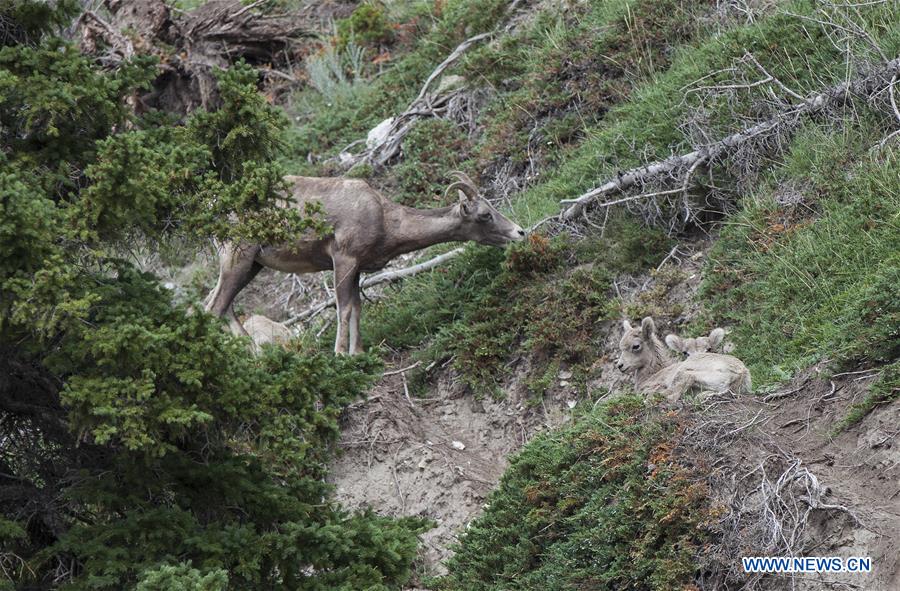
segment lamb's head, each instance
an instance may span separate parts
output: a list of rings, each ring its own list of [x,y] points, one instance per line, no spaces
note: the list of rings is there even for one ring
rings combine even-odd
[[[724,329],[720,328],[716,328],[709,333],[707,337],[683,338],[671,333],[665,337],[666,344],[670,349],[688,356],[694,355],[700,353],[714,352],[718,351],[724,339],[725,333]]]
[[[659,363],[658,342],[655,324],[652,317],[645,317],[639,327],[632,327],[628,320],[623,321],[624,332],[619,344],[620,354],[615,367],[624,372],[639,371],[649,366]]]
[[[456,189],[460,198],[459,213],[461,220],[460,235],[463,240],[470,240],[483,244],[493,246],[503,246],[509,243],[523,240],[526,234],[522,228],[503,215],[486,200],[481,195],[477,187],[467,175],[459,171],[451,173],[457,180],[447,187],[445,195]]]

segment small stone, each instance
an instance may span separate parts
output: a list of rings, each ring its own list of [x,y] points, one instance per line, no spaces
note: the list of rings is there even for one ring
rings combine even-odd
[[[451,446],[455,449],[461,451],[465,449],[467,447],[462,442],[455,440],[451,442]]]
[[[458,89],[464,86],[466,82],[464,77],[457,75],[447,75],[442,78],[434,94],[439,96],[452,90]]]
[[[567,403],[568,408],[571,409],[575,409],[573,408],[577,405],[577,401],[573,400],[568,400]]]
[[[394,118],[391,117],[381,122],[368,133],[366,141],[366,147],[369,149],[373,149],[379,146],[387,140],[388,134],[394,122]]]
[[[558,377],[562,380],[568,380],[572,378],[574,374],[570,371],[566,370],[559,372]]]
[[[571,383],[566,380],[561,380],[558,384],[562,387],[566,387],[570,385],[570,384]]]

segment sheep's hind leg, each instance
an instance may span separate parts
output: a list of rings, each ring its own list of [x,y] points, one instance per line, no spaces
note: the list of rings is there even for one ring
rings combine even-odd
[[[338,323],[335,344],[335,354],[351,354],[357,352],[352,350],[353,340],[358,348],[358,324],[353,328],[353,314],[354,300],[359,298],[359,272],[357,263],[351,259],[344,259],[334,258],[335,285]]]

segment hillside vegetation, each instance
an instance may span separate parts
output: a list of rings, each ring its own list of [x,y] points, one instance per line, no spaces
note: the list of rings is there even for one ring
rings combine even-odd
[[[475,395],[501,396],[520,358],[530,359],[526,382],[537,402],[564,366],[581,385],[600,376],[596,356],[611,320],[652,314],[692,337],[724,325],[761,393],[770,392],[808,366],[825,360],[833,370],[881,368],[868,394],[834,428],[836,432],[898,396],[900,197],[896,140],[882,141],[898,124],[885,92],[872,101],[853,101],[812,120],[794,120],[776,133],[713,164],[690,192],[691,219],[684,217],[680,197],[592,215],[592,223],[566,227],[546,226],[526,243],[502,252],[471,246],[446,269],[410,280],[366,310],[365,333],[369,345],[408,350],[421,362],[415,381],[426,389],[435,367],[447,361]],[[461,167],[509,203],[508,209],[523,226],[559,210],[558,200],[575,197],[619,171],[679,153],[764,120],[796,100],[788,92],[808,96],[865,73],[867,67],[900,54],[900,16],[894,3],[877,3],[857,11],[815,2],[784,2],[748,14],[703,2],[609,2],[534,5],[512,31],[469,52],[455,70],[481,93],[474,132],[440,119],[422,121],[404,143],[404,159],[388,170],[353,169],[405,203],[437,204],[448,170]],[[694,580],[708,521],[716,512],[673,459],[656,484],[643,481],[647,457],[630,446],[626,453],[639,484],[628,484],[628,468],[616,473],[616,443],[596,455],[579,447],[622,433],[595,415],[609,412],[642,425],[627,442],[649,449],[672,436],[654,431],[653,420],[613,404],[579,418],[574,428],[535,440],[516,458],[484,514],[463,537],[440,589],[677,588]],[[386,117],[401,111],[419,88],[416,82],[396,93],[397,78],[431,51],[437,34],[446,47],[495,24],[466,20],[481,10],[440,13],[437,25],[370,85],[359,85],[360,100],[304,113],[297,148],[327,157]],[[676,268],[656,269],[678,239],[714,234],[694,315],[669,290],[683,279]],[[650,275],[654,288],[635,297],[619,297],[616,281]],[[652,486],[654,507],[630,496]],[[337,118],[350,124],[331,134],[325,127]],[[675,182],[644,188],[647,193],[681,186]],[[456,22],[456,36],[446,38],[447,22]],[[759,84],[768,74],[781,84]],[[366,103],[381,92],[376,110]],[[315,169],[327,175],[334,163]],[[652,529],[665,522],[665,534]]]
[[[900,55],[900,5],[894,2],[639,0],[502,1],[498,0],[374,1],[357,3],[307,46],[287,92],[260,93],[265,64],[239,62],[216,74],[219,105],[185,114],[132,110],[133,98],[154,85],[160,55],[147,52],[111,65],[81,52],[68,37],[78,1],[0,3],[0,24],[12,23],[0,46],[0,546],[0,589],[399,589],[410,581],[417,543],[429,520],[346,511],[324,481],[343,410],[367,390],[389,357],[408,361],[411,393],[427,395],[448,374],[474,398],[503,398],[511,382],[522,382],[536,408],[566,370],[580,395],[568,425],[533,438],[513,459],[482,513],[460,537],[445,575],[415,581],[443,591],[530,589],[695,589],[722,567],[723,509],[710,486],[711,465],[686,452],[690,410],[658,412],[632,393],[606,359],[622,319],[648,316],[688,337],[722,326],[752,374],[757,397],[775,392],[814,366],[827,375],[859,370],[875,375],[862,396],[834,422],[835,436],[900,395],[900,87],[837,103],[809,117],[789,115],[797,101],[866,75]],[[266,347],[258,357],[198,308],[207,277],[194,278],[173,294],[135,261],[143,248],[180,260],[216,239],[276,242],[301,231],[326,231],[315,211],[301,217],[276,207],[284,173],[364,178],[397,202],[427,208],[451,203],[443,193],[453,170],[464,170],[520,226],[537,225],[527,240],[503,250],[469,245],[445,266],[408,279],[364,307],[362,331],[369,354],[355,358],[332,357],[333,328],[313,320],[287,348]],[[458,97],[440,116],[419,118],[388,165],[341,164],[379,122],[404,112],[434,69],[463,41],[488,31],[443,76],[460,76]],[[693,150],[774,117],[778,126],[683,176],[664,177],[603,199],[636,197],[615,207],[590,207],[575,220],[560,220],[560,200],[574,198],[629,169]],[[699,289],[687,298],[676,294],[689,279],[678,264],[685,244],[701,245]],[[328,4],[273,0],[251,6],[265,14]],[[204,3],[172,2],[182,12]]]

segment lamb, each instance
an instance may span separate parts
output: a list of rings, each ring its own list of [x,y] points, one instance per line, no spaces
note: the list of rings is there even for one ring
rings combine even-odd
[[[273,344],[282,345],[290,341],[293,336],[289,328],[282,324],[274,321],[263,315],[254,314],[242,321],[242,325],[244,329],[251,338],[256,348],[264,344]]]
[[[724,328],[714,328],[707,337],[683,338],[674,334],[670,334],[665,337],[665,343],[670,349],[689,357],[696,354],[709,352],[718,353],[723,342],[725,334]]]
[[[616,363],[617,368],[624,372],[634,372],[636,389],[645,393],[662,392],[670,402],[676,402],[688,391],[694,387],[719,393],[729,391],[739,395],[752,392],[751,376],[745,365],[737,357],[713,353],[696,353],[681,361],[674,359],[656,333],[656,327],[652,317],[645,317],[639,327],[632,327],[628,320],[623,321],[624,333],[620,341],[620,355]]]

